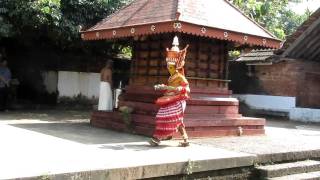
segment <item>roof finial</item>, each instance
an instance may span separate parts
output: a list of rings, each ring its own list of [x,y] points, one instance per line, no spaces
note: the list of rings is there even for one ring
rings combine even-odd
[[[177,36],[175,36],[173,40],[171,51],[175,51],[179,52],[180,50],[178,46],[179,46],[179,40]]]

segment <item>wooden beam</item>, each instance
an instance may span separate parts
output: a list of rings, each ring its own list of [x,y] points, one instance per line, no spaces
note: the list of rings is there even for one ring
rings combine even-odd
[[[137,73],[138,69],[138,64],[137,59],[138,61],[138,55],[137,53],[139,52],[137,52],[139,48],[138,48],[139,46],[139,42],[138,44],[135,40],[135,42],[133,42],[132,62],[131,66],[131,70],[130,74],[134,74]],[[131,77],[129,78],[130,80],[130,84],[133,84],[135,80],[135,79]]]
[[[249,63],[245,65],[250,66],[254,66],[267,65],[271,65],[274,63],[270,62],[263,62],[261,63]]]
[[[200,73],[199,75],[200,69],[199,64],[201,52],[200,53],[200,48],[202,41],[201,43],[201,39],[200,37],[196,37],[196,42],[197,40],[196,45],[196,52],[197,56],[196,54],[195,64],[195,68],[196,76],[199,77]],[[196,78],[195,80],[194,78],[196,86],[198,86],[198,82]]]

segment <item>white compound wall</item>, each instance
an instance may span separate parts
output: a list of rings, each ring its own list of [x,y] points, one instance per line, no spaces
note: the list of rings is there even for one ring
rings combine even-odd
[[[297,107],[296,106],[296,98],[294,97],[276,96],[260,95],[244,94],[234,94],[236,95],[232,95],[240,100],[239,101],[243,102],[248,105],[251,109],[268,111],[277,112],[283,112],[288,113],[289,119],[294,121],[307,122],[320,122],[320,109],[301,108]]]
[[[98,99],[99,95],[100,79],[100,74],[98,73],[90,73],[78,72],[62,71],[58,71],[58,87],[59,97],[75,97],[81,94],[81,95],[90,99]]]

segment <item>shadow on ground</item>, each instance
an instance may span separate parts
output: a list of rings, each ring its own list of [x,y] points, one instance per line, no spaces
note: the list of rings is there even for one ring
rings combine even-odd
[[[127,143],[141,141],[145,141],[148,139],[141,136],[129,135],[125,133],[118,132],[102,129],[92,127],[89,123],[90,111],[76,111],[46,110],[34,111],[15,111],[4,113],[0,113],[0,124],[4,124],[19,128],[51,136],[84,144],[99,144],[122,143]]]
[[[68,140],[84,144],[99,144],[122,143],[127,143],[141,141],[146,141],[147,138],[140,136],[132,135],[128,136],[128,134],[119,132],[102,129],[96,128],[90,126],[89,122],[79,122],[73,123],[69,122],[65,123],[63,122],[61,123],[43,123],[21,124],[11,124],[11,126],[17,127],[36,132],[52,136]]]
[[[85,119],[89,119],[90,115],[90,111],[72,111],[52,110],[31,110],[29,111],[18,111],[0,112],[0,123],[1,121],[12,120],[36,120],[53,121],[70,120]]]

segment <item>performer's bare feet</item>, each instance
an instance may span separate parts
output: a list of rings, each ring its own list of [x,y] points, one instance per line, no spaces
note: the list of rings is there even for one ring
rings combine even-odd
[[[190,146],[190,143],[188,142],[180,142],[179,145],[179,147],[186,147]]]
[[[152,138],[148,141],[150,145],[150,146],[154,147],[159,146],[160,142],[160,140],[156,138]]]
[[[190,143],[188,141],[188,136],[184,127],[183,126],[179,126],[181,127],[178,127],[178,129],[180,133],[183,138],[184,141],[179,143],[179,146],[182,147],[186,147],[190,145]]]
[[[173,138],[173,136],[168,136],[167,138],[163,139],[163,141],[170,140],[174,139]]]
[[[189,141],[187,140],[189,139],[184,139],[184,141],[179,143],[179,146],[182,147],[186,147],[190,145]]]

